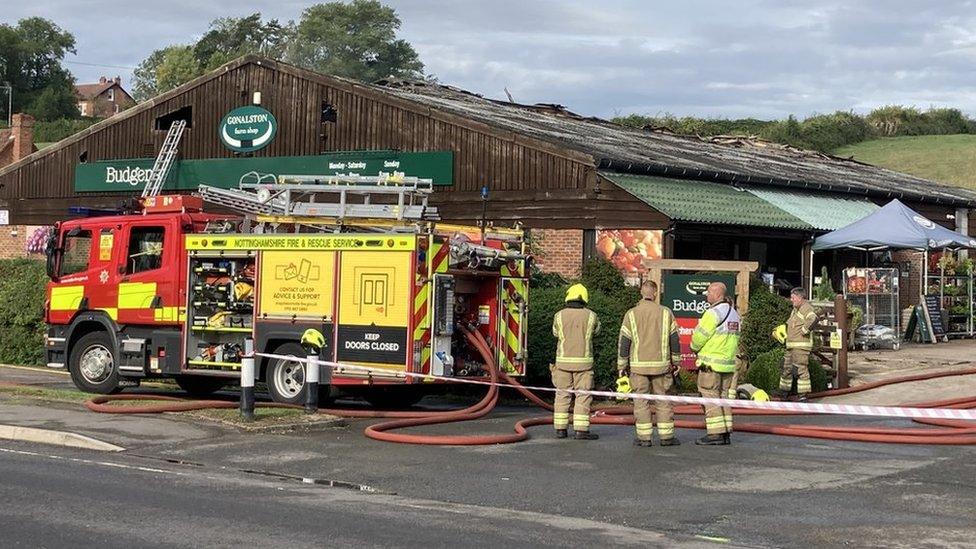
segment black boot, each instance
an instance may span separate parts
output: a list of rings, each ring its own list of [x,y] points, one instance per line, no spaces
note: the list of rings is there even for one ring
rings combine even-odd
[[[722,434],[709,434],[697,440],[696,441],[696,445],[726,445],[730,443],[725,438]]]
[[[731,444],[731,434],[729,433],[724,433],[723,436],[726,446]]]
[[[671,446],[678,446],[682,443],[675,437],[670,438],[662,439],[660,441],[660,446],[664,447]]]
[[[559,439],[564,439],[568,437],[568,433],[567,429],[556,429],[556,438]]]
[[[634,439],[633,443],[635,445],[633,446],[644,447],[650,447],[652,446],[652,442],[653,441],[649,440]]]
[[[599,435],[592,433],[588,431],[574,431],[574,438],[577,440],[594,440],[599,439]]]

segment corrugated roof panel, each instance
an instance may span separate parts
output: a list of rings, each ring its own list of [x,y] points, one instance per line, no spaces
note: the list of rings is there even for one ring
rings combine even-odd
[[[876,204],[866,199],[858,199],[764,188],[750,188],[749,192],[800,219],[816,229],[830,231],[846,226],[867,216],[879,209]]]
[[[745,190],[740,190],[728,185],[706,182],[672,179],[660,177],[631,175],[608,172],[599,173],[639,199],[673,219],[693,222],[809,230],[813,225],[760,197]]]

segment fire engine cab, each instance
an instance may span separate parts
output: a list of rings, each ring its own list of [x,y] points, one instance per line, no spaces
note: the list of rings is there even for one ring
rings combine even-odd
[[[522,229],[440,224],[427,198],[433,189],[431,182],[394,173],[377,176],[282,176],[249,173],[232,189],[201,186],[198,195],[152,195],[142,200],[140,211],[65,221],[57,224],[48,244],[47,333],[45,344],[48,366],[67,369],[80,390],[108,394],[153,378],[172,378],[191,394],[209,394],[239,377],[246,339],[251,338],[257,352],[304,357],[309,352],[300,345],[301,335],[310,327],[321,332],[326,341],[319,358],[340,363],[332,372],[321,372],[332,390],[358,391],[372,401],[406,404],[423,396],[417,389],[446,378],[488,375],[486,364],[456,328],[461,324],[476,328],[497,351],[497,365],[515,376],[524,373],[529,259]],[[301,363],[289,360],[257,360],[257,371],[275,402],[303,403],[305,371]],[[204,213],[204,201],[230,213]],[[424,374],[426,378],[404,376],[405,371]]]

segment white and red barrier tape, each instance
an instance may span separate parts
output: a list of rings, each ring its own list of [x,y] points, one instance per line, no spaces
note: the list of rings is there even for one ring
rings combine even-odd
[[[667,401],[678,404],[729,406],[734,408],[785,411],[821,414],[866,416],[878,417],[976,420],[976,409],[925,408],[794,402],[739,400],[685,396],[623,393],[608,391],[563,389],[558,390],[552,387],[522,386],[532,391],[573,393],[613,398],[639,399]],[[484,386],[495,386],[515,389],[516,385],[448,376],[442,376],[396,371],[397,375],[429,380],[433,379]],[[328,361],[315,360],[316,363],[331,368],[353,369],[368,372],[381,372],[388,375],[389,370]],[[254,353],[255,356],[283,360],[308,363],[310,358],[264,353]]]

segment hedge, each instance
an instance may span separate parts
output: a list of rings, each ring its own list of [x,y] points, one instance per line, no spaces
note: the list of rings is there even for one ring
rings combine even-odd
[[[601,324],[601,332],[594,339],[595,379],[597,387],[611,387],[615,385],[617,341],[621,322],[624,313],[638,302],[640,295],[638,289],[626,286],[619,272],[608,262],[602,259],[589,261],[583,266],[581,281],[587,287],[590,299],[588,307],[597,314]],[[552,323],[554,314],[563,308],[565,295],[569,282],[557,283],[552,277],[534,280],[553,285],[546,287],[533,287],[530,291],[527,376],[530,382],[548,382],[550,378],[549,365],[555,361],[556,340],[552,333]]]
[[[760,354],[751,364],[744,381],[771,393],[779,388],[780,366],[786,352],[781,346],[770,351]],[[813,392],[827,391],[829,378],[826,371],[817,359],[812,354],[808,364],[811,377],[811,384]]]
[[[44,264],[39,261],[24,259],[0,260],[0,363],[32,365],[41,364],[43,360],[43,336],[45,328],[43,320],[43,311],[47,278]]]
[[[773,339],[771,335],[775,326],[786,323],[792,308],[790,302],[786,299],[769,291],[768,287],[756,278],[750,282],[749,310],[744,316],[741,337],[749,361],[753,362],[762,354],[780,348],[780,344]]]

